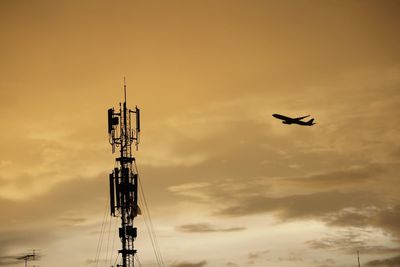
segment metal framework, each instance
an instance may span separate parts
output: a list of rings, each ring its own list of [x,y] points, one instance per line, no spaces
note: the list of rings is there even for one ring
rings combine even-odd
[[[135,163],[135,159],[132,154],[132,145],[135,145],[137,150],[139,141],[140,125],[140,111],[136,106],[134,111],[127,108],[126,99],[126,84],[124,80],[124,103],[119,105],[119,111],[116,111],[112,108],[108,110],[108,125],[109,141],[112,147],[112,153],[114,153],[116,146],[120,151],[120,155],[116,159],[115,169],[109,174],[110,196],[110,202],[111,216],[117,217],[121,217],[121,227],[119,227],[119,237],[121,241],[121,249],[117,252],[121,254],[122,262],[116,266],[133,267],[135,253],[137,252],[134,248],[134,241],[137,236],[137,228],[133,226],[134,219],[140,211],[138,204],[138,174]],[[135,124],[135,129],[131,129],[133,121]],[[135,114],[134,122],[130,114]]]

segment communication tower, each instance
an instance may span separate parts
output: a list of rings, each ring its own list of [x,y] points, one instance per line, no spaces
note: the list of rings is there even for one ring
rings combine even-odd
[[[119,104],[119,109],[117,112],[114,108],[108,109],[108,127],[109,141],[112,147],[112,153],[115,153],[116,148],[119,148],[119,155],[115,160],[115,167],[109,176],[110,194],[110,204],[111,216],[121,218],[121,227],[119,227],[119,237],[121,241],[121,249],[117,250],[122,257],[122,264],[118,264],[117,267],[134,267],[134,257],[137,251],[134,247],[134,241],[137,236],[137,229],[133,223],[135,217],[139,214],[138,197],[138,173],[136,168],[135,159],[132,153],[132,144],[138,149],[140,128],[140,111],[136,106],[134,110],[128,109],[126,102],[126,83],[124,78],[124,102]],[[133,123],[136,129],[131,128]],[[133,121],[132,114],[135,114]]]

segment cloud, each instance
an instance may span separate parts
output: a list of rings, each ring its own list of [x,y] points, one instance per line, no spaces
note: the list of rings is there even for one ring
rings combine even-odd
[[[10,226],[32,232],[36,227],[48,229],[49,233],[65,230],[59,218],[65,217],[68,210],[77,210],[76,218],[86,218],[85,225],[103,205],[108,184],[99,178],[92,183],[82,180],[111,167],[113,163],[107,144],[105,111],[107,106],[122,94],[122,90],[109,90],[120,82],[121,73],[133,73],[133,88],[143,88],[127,95],[143,108],[143,140],[138,163],[147,168],[143,173],[153,214],[163,214],[176,220],[160,220],[163,230],[180,224],[177,218],[187,217],[186,210],[170,212],[181,201],[199,201],[193,194],[197,189],[216,213],[226,211],[232,222],[238,216],[273,214],[280,220],[311,219],[327,222],[330,228],[350,225],[365,227],[371,223],[396,233],[396,211],[378,212],[399,205],[398,166],[392,183],[385,179],[386,171],[367,169],[372,162],[398,161],[399,101],[398,4],[383,4],[372,1],[348,3],[334,1],[313,5],[298,3],[294,6],[266,3],[202,5],[188,4],[178,8],[172,4],[157,6],[142,4],[132,6],[63,3],[43,8],[41,4],[5,4],[1,10],[5,23],[16,27],[5,27],[2,51],[8,51],[1,62],[1,120],[3,128],[1,142],[1,196],[17,201],[0,200],[0,211],[5,215],[0,224],[6,235]],[[313,128],[287,127],[270,117],[275,112],[292,115],[305,112],[315,116],[318,124]],[[166,190],[172,185],[197,182],[215,183],[217,190],[210,186],[189,190],[191,195]],[[140,72],[128,64],[114,64],[133,58],[140,68]],[[121,32],[128,32],[123,42],[114,42]],[[355,170],[350,167],[364,165],[366,170]],[[128,13],[137,10],[136,16],[122,16]],[[64,182],[75,178],[75,186]],[[191,21],[187,25],[178,21]]]
[[[273,198],[260,195],[242,198],[240,204],[234,205],[220,210],[215,213],[216,215],[225,216],[243,216],[260,213],[271,212],[276,212],[277,216],[282,219],[320,218],[330,213],[339,211],[345,208],[353,207],[358,208],[372,206],[377,204],[376,197],[372,196],[367,192],[342,193],[335,191],[303,195],[295,195],[278,198]]]
[[[0,212],[4,212],[8,214],[7,218],[1,221],[0,225],[5,226],[9,223],[22,223],[28,219],[35,218],[40,221],[48,219],[63,220],[78,220],[82,221],[82,213],[88,215],[95,211],[91,210],[94,206],[96,211],[102,210],[97,204],[105,202],[105,192],[107,192],[107,175],[103,174],[90,179],[80,179],[65,181],[55,186],[52,191],[38,197],[28,200],[23,200],[15,201],[4,199],[0,199]],[[76,215],[71,217],[71,213]]]
[[[337,263],[336,262],[334,259],[328,258],[329,259],[319,260],[314,260],[314,263],[318,264],[318,267],[329,267]]]
[[[201,192],[203,191],[199,190],[199,189],[210,186],[210,183],[206,182],[200,182],[198,183],[187,183],[168,187],[168,190],[173,193],[177,195],[183,196],[187,196],[205,200],[207,200],[207,199],[206,195]]]
[[[20,200],[27,199],[45,194],[60,183],[81,178],[89,179],[105,171],[104,164],[106,158],[104,153],[97,153],[102,150],[102,146],[98,144],[92,144],[87,146],[82,142],[75,140],[70,136],[65,138],[55,139],[44,137],[40,138],[35,136],[22,138],[17,145],[22,147],[16,149],[23,149],[27,151],[25,155],[21,156],[12,154],[16,151],[11,150],[7,155],[6,165],[2,167],[0,194],[0,197],[15,200]],[[8,151],[9,143],[3,144]],[[87,158],[86,162],[81,160],[82,157]]]
[[[309,188],[320,190],[327,190],[338,189],[342,189],[345,187],[353,187],[365,183],[369,180],[376,179],[384,173],[384,170],[381,166],[372,164],[367,166],[354,166],[347,169],[341,170],[336,170],[331,172],[327,172],[301,177],[288,178],[282,179],[277,182],[283,183],[283,186],[292,186],[304,188],[304,187]]]
[[[69,215],[70,216],[65,216],[59,217],[59,221],[63,222],[65,226],[72,226],[76,225],[81,224],[87,221],[87,219],[82,217],[73,216]]]
[[[56,231],[50,231],[47,229],[38,227],[29,229],[21,228],[23,229],[10,230],[4,227],[0,232],[0,255],[12,254],[11,250],[12,251],[25,251],[27,247],[35,248],[39,250],[53,242],[56,235]],[[10,255],[0,258],[0,265],[7,266],[19,262],[15,259],[24,255],[20,254],[14,256]]]
[[[370,261],[366,263],[367,266],[378,267],[396,267],[400,266],[400,255],[391,258],[374,260]]]
[[[279,256],[278,261],[283,261],[296,262],[300,262],[304,261],[304,259],[302,255],[299,253],[291,252],[285,257],[280,257]]]
[[[196,262],[175,262],[170,265],[170,267],[201,267],[206,266],[207,262],[208,261],[202,260],[204,261]]]
[[[200,188],[205,187],[210,185],[210,183],[206,183],[205,182],[201,183],[188,183],[180,185],[171,186],[167,189],[170,190],[172,192],[176,192],[180,193],[181,192],[185,192],[193,190],[196,190]]]
[[[373,164],[369,165],[355,165],[344,169],[292,177],[263,177],[222,179],[198,183],[186,183],[173,187],[172,193],[186,197],[191,201],[200,201],[204,203],[209,203],[213,215],[218,217],[231,218],[268,213],[273,215],[281,221],[304,220],[318,220],[331,227],[357,227],[366,229],[372,227],[390,233],[395,237],[399,237],[399,218],[400,210],[398,206],[389,206],[396,201],[397,188],[388,185],[391,180],[395,183],[396,167],[392,164]],[[371,246],[371,244],[363,244],[363,250],[368,251],[378,251],[382,253],[395,252],[395,249],[385,246]]]
[[[341,170],[294,177],[259,177],[243,179],[236,178],[204,182],[197,184],[182,184],[171,190],[175,194],[188,197],[193,201],[199,201],[212,204],[213,215],[220,217],[238,217],[268,213],[272,214],[277,218],[284,221],[311,219],[325,222],[328,226],[341,227],[373,227],[381,229],[397,236],[400,231],[398,222],[400,214],[400,207],[390,205],[396,202],[397,189],[389,185],[389,181],[395,182],[396,168],[393,164],[372,164],[368,165],[351,166]],[[387,193],[382,195],[382,191]]]
[[[343,211],[332,215],[331,217],[327,219],[328,226],[329,225],[343,227],[347,226],[362,227],[369,225],[371,223],[370,218],[371,220],[371,215],[367,213],[356,212],[352,211]]]
[[[77,226],[85,227],[85,223],[90,223],[89,218],[93,219],[93,215],[100,211],[104,207],[106,187],[107,185],[106,175],[88,179],[80,179],[62,182],[56,185],[53,190],[35,198],[27,200],[14,201],[6,199],[0,199],[0,213],[8,215],[0,221],[0,253],[5,254],[12,250],[19,249],[23,250],[27,247],[37,248],[50,247],[51,243],[63,238],[64,235],[69,231],[68,227],[73,226]],[[85,214],[85,218],[81,215]]]
[[[400,224],[398,223],[400,220],[400,204],[392,207],[384,207],[380,208],[355,210],[345,211],[339,212],[325,218],[328,224],[328,225],[346,227],[350,226],[363,227],[370,226],[380,228],[386,231],[391,233],[398,238],[400,238]]]
[[[188,224],[179,226],[178,229],[179,231],[187,233],[199,233],[218,232],[229,232],[242,231],[246,229],[245,227],[227,227],[229,228],[220,227],[206,223],[200,223],[196,224]]]
[[[263,250],[265,251],[257,251],[248,253],[247,257],[249,265],[250,264],[255,264],[258,259],[262,258],[263,255],[264,257],[264,255],[269,253],[271,251],[267,250]]]
[[[355,255],[356,251],[360,251],[364,254],[371,255],[391,254],[400,252],[400,247],[395,247],[386,244],[382,245],[376,235],[376,230],[372,229],[366,230],[368,229],[357,228],[348,228],[342,229],[336,233],[323,238],[312,240],[306,241],[306,243],[310,248],[315,249],[324,250],[339,251],[343,253]]]
[[[266,254],[270,252],[269,250],[263,250],[265,251],[260,251],[252,252],[248,253],[247,259],[248,258],[250,260],[252,260],[260,258],[261,256]]]
[[[374,222],[376,226],[379,226],[392,232],[396,234],[400,237],[400,223],[399,225],[400,219],[400,205],[396,205],[396,206],[387,209],[381,210],[381,211],[377,213],[377,216],[375,222]]]
[[[109,264],[109,260],[103,259],[96,259],[98,260],[92,259],[87,259],[85,262],[86,265],[93,265],[91,266],[97,265],[95,266],[100,265],[107,265]]]
[[[21,263],[20,260],[17,260],[17,256],[0,256],[0,266],[6,266],[19,264]]]
[[[316,240],[310,240],[306,242],[311,248],[316,249],[331,249],[345,251],[348,253],[354,253],[354,251],[358,249],[363,248],[367,245],[366,241],[360,238],[361,235],[359,233],[355,233],[351,231],[347,231],[343,233],[341,233],[337,236],[332,237],[328,237]]]

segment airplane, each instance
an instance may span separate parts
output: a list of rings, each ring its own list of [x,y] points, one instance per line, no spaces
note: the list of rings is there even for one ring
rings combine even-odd
[[[314,118],[313,118],[308,121],[303,121],[301,120],[310,116],[310,115],[305,116],[296,118],[292,118],[288,117],[278,114],[273,114],[272,116],[283,121],[281,122],[284,124],[296,124],[304,126],[311,126],[315,124],[314,122]]]

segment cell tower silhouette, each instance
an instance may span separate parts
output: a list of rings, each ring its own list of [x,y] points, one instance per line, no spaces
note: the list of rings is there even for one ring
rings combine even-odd
[[[120,151],[120,155],[116,159],[115,169],[109,174],[110,196],[110,202],[111,216],[117,217],[121,217],[121,227],[119,227],[119,236],[122,247],[118,251],[122,256],[122,265],[118,264],[117,266],[128,267],[134,267],[134,257],[137,251],[134,248],[134,241],[137,236],[137,229],[133,224],[134,218],[139,214],[138,197],[138,173],[136,168],[135,159],[132,155],[132,145],[135,145],[137,150],[139,142],[140,124],[140,111],[136,106],[134,111],[127,108],[126,99],[126,83],[124,78],[124,101],[123,105],[119,104],[119,112],[115,111],[114,108],[108,109],[108,127],[109,141],[112,147],[112,154],[117,146]],[[135,130],[132,129],[132,123],[131,114],[135,114]]]

